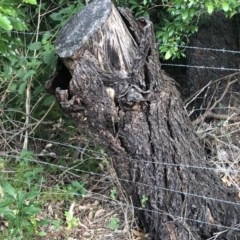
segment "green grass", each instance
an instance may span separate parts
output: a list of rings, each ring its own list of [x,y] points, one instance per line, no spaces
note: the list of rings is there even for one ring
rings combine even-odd
[[[64,219],[48,219],[48,217],[38,217],[41,215],[42,207],[51,202],[51,203],[64,202],[66,206],[71,205],[74,201],[84,197],[87,193],[84,182],[79,180],[80,172],[75,178],[64,181],[62,175],[70,175],[70,172],[77,172],[77,169],[81,169],[81,165],[84,165],[84,169],[88,169],[92,171],[97,171],[96,164],[92,163],[93,159],[88,156],[90,160],[89,166],[87,160],[77,159],[72,163],[69,161],[70,155],[64,163],[64,157],[60,158],[61,165],[51,163],[52,159],[45,159],[38,161],[34,152],[24,150],[15,158],[0,158],[0,220],[4,225],[3,231],[0,232],[0,239],[11,240],[34,239],[38,237],[42,237],[47,234],[43,229],[50,225],[59,228],[64,226],[69,230],[76,225],[76,219],[67,208],[63,214]],[[41,164],[44,160],[46,164]]]

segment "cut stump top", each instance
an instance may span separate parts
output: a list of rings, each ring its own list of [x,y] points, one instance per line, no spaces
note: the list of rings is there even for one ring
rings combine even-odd
[[[84,9],[69,20],[67,24],[63,27],[58,36],[55,43],[56,47],[57,54],[62,58],[72,56],[76,50],[80,49],[81,47],[89,38],[91,36],[105,23],[111,12],[112,4],[111,0],[95,0],[84,8]]]

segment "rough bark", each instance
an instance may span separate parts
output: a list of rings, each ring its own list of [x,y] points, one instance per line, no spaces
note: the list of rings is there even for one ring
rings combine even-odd
[[[182,102],[173,81],[161,70],[151,22],[143,18],[134,21],[129,11],[121,9],[119,13],[109,0],[95,1],[74,17],[62,30],[58,37],[56,44],[57,52],[60,58],[59,69],[47,85],[55,94],[63,109],[75,120],[77,125],[84,133],[95,137],[96,141],[103,146],[113,159],[114,165],[120,181],[124,189],[132,199],[135,206],[140,208],[136,212],[143,226],[154,240],[170,240],[179,239],[183,240],[204,239],[212,237],[216,232],[224,231],[217,239],[240,239],[240,232],[235,229],[231,230],[220,226],[235,227],[239,222],[240,216],[239,212],[240,206],[237,202],[236,195],[231,189],[223,187],[220,181],[213,171],[200,169],[209,166],[203,149],[184,110]],[[141,200],[143,196],[148,197],[143,210]],[[182,165],[198,166],[200,168],[187,168]],[[236,202],[235,204],[226,203],[226,201]],[[211,198],[223,199],[218,201]]]

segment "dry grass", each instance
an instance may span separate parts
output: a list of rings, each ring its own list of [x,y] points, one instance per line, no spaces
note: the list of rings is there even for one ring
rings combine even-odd
[[[40,239],[66,239],[97,240],[106,240],[110,239],[119,240],[142,240],[147,239],[144,233],[136,227],[136,222],[134,216],[134,207],[123,199],[114,200],[109,197],[109,193],[106,188],[107,185],[109,188],[113,187],[112,184],[103,179],[96,179],[94,176],[95,180],[92,179],[92,183],[98,181],[98,185],[93,189],[91,189],[85,197],[81,199],[76,199],[67,205],[65,201],[47,201],[42,207],[42,212],[39,216],[40,219],[51,219],[52,222],[61,220],[64,224],[56,230],[55,225],[50,225],[43,229],[47,234],[47,236]],[[71,228],[67,227],[65,212],[70,210],[76,220],[76,225]],[[94,191],[98,192],[102,185],[105,189],[105,193],[95,193]],[[117,226],[111,226],[111,221],[117,220]],[[116,229],[112,229],[112,227],[116,227]]]
[[[240,73],[235,73],[211,82],[192,97],[188,101],[186,104],[190,118],[192,116],[197,112],[197,117],[193,121],[194,126],[199,136],[202,140],[209,151],[209,160],[215,167],[217,172],[226,186],[234,186],[239,192],[239,198],[240,196],[240,133],[240,91],[239,93],[240,85]],[[193,102],[198,101],[198,107],[200,104],[200,108],[196,109]]]
[[[134,215],[134,208],[131,202],[128,201],[118,181],[113,168],[107,159],[102,160],[103,157],[99,150],[88,150],[89,146],[79,147],[80,140],[79,136],[67,132],[60,120],[58,123],[54,124],[48,130],[51,136],[47,139],[29,138],[29,145],[35,154],[35,158],[31,160],[36,167],[40,166],[44,166],[44,176],[45,180],[41,185],[41,194],[38,200],[41,204],[41,213],[37,215],[37,220],[48,220],[49,224],[43,226],[37,230],[39,231],[43,230],[47,235],[43,237],[35,237],[35,239],[52,240],[52,239],[63,240],[120,240],[148,240],[147,235],[139,228]],[[1,124],[0,135],[0,147],[1,145],[0,157],[7,163],[2,173],[10,173],[9,177],[10,181],[16,181],[17,176],[13,164],[8,165],[9,162],[18,164],[18,159],[21,153],[24,129],[24,124],[19,122],[8,119],[9,129],[6,129],[4,124]],[[62,197],[63,193],[55,187],[67,185],[74,180],[79,182],[83,182],[87,191],[83,197],[76,192],[74,197]],[[88,165],[95,157],[99,164],[95,175],[93,170],[85,170],[78,172],[77,168],[81,168]],[[62,144],[58,142],[49,140],[64,133],[69,140]],[[3,232],[8,226],[8,222],[0,217],[0,228]],[[73,225],[71,227],[71,221],[67,219],[66,212],[72,213]]]

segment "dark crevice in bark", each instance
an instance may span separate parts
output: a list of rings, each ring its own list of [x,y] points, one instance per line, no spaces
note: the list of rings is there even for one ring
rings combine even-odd
[[[172,140],[174,141],[174,133],[172,129],[171,122],[170,123],[171,119],[170,113],[171,105],[171,99],[169,99],[167,105],[168,103],[167,114],[167,125],[169,133],[169,134]]]
[[[165,188],[168,188],[169,187],[168,180],[168,170],[166,166],[164,168],[164,178]]]
[[[148,74],[148,70],[145,66],[144,69],[144,73],[145,81],[146,89],[143,90],[152,90],[150,89],[151,85],[151,80],[149,78]]]
[[[122,17],[122,19],[131,35],[136,43],[139,44],[140,42],[140,31],[136,31],[136,28],[138,28],[137,24],[133,20],[132,12],[128,9],[120,8],[118,8],[119,12]]]

